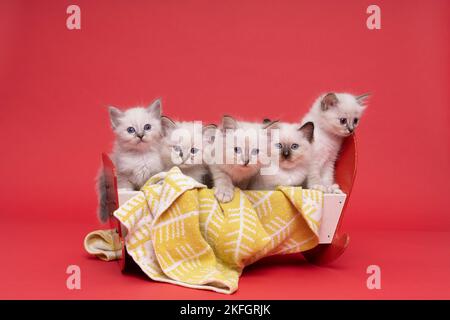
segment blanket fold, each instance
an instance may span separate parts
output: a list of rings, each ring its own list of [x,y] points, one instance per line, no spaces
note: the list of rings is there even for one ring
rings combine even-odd
[[[91,232],[85,237],[84,242],[84,246],[86,251],[90,254],[94,255],[101,260],[108,261],[120,259],[122,254],[120,238],[118,234],[115,230],[97,230],[92,232]]]
[[[322,192],[293,187],[280,187],[273,191],[244,191],[236,188],[233,200],[228,203],[219,203],[214,196],[214,191],[183,174],[176,166],[169,171],[155,175],[144,185],[139,193],[116,210],[114,216],[129,230],[124,242],[128,253],[146,274],[153,280],[172,283],[192,288],[205,289],[228,294],[235,292],[238,287],[239,277],[244,267],[266,256],[299,252],[311,249],[318,244],[318,232],[322,215],[323,196]]]

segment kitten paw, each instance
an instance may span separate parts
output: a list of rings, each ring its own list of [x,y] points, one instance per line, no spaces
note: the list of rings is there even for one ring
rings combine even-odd
[[[326,189],[328,188],[323,185],[319,184],[316,184],[312,186],[311,189],[321,191],[325,193],[329,190]]]
[[[334,184],[329,187],[328,188],[328,193],[341,194],[345,193],[340,189],[340,188],[338,184]]]
[[[218,200],[223,203],[225,203],[230,202],[233,198],[234,194],[234,190],[233,189],[225,188],[217,188],[215,191],[215,195]]]

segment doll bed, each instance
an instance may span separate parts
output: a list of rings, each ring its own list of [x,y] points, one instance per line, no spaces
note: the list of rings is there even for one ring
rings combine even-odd
[[[356,173],[356,139],[353,134],[344,141],[336,166],[336,180],[345,194],[324,194],[323,211],[323,216],[319,233],[319,245],[308,251],[302,252],[303,255],[308,262],[319,265],[330,263],[342,255],[349,243],[349,235],[341,232],[341,227],[345,210],[350,196]],[[118,260],[120,268],[123,271],[134,269],[135,264],[132,258],[127,254],[124,243],[125,229],[113,215],[113,212],[122,204],[131,198],[136,195],[137,191],[122,190],[117,188],[117,179],[114,165],[107,154],[102,154],[103,169],[105,178],[105,187],[107,191],[107,203],[110,216],[109,222],[111,226],[119,235],[122,249],[122,257]]]

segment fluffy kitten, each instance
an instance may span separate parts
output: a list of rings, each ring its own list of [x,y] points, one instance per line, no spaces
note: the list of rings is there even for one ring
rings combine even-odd
[[[260,167],[258,156],[259,151],[258,146],[258,139],[257,135],[262,127],[261,124],[240,121],[236,121],[232,116],[223,116],[220,130],[215,139],[215,143],[220,142],[217,140],[222,139],[223,147],[222,159],[216,158],[218,161],[222,160],[222,163],[213,164],[209,165],[215,189],[215,195],[218,200],[222,202],[228,202],[232,200],[234,195],[234,187],[236,186],[242,189],[247,188],[251,178],[255,176],[259,171]],[[234,143],[226,143],[225,132],[231,133],[234,139]],[[246,135],[243,131],[252,129],[254,134]],[[227,154],[232,155],[231,163],[225,160]]]
[[[271,157],[273,162],[278,163],[278,173],[265,175],[258,174],[251,181],[249,189],[260,190],[272,190],[277,186],[281,185],[290,186],[301,186],[305,181],[307,174],[312,151],[312,144],[313,140],[314,126],[312,122],[308,122],[302,126],[298,124],[282,123],[275,122],[267,127],[268,130],[275,129],[279,130],[278,138],[271,141]]]
[[[131,108],[125,111],[122,111],[114,107],[109,107],[109,112],[111,124],[116,137],[111,158],[116,168],[118,188],[134,190],[139,190],[146,181],[153,175],[163,170],[163,166],[159,152],[159,145],[162,137],[161,118],[161,101],[158,99],[146,108],[141,107]],[[104,179],[101,170],[97,180],[97,187],[99,200],[98,217],[104,223],[109,217],[109,213],[106,206],[106,191],[104,187]]]
[[[174,166],[178,166],[184,174],[191,177],[201,183],[205,184],[209,183],[207,177],[209,173],[207,166],[203,162],[203,131],[207,128],[216,128],[215,124],[204,127],[193,122],[176,122],[165,116],[164,115],[161,119],[164,138],[163,138],[161,150],[161,156],[165,169],[168,170]]]
[[[315,101],[308,114],[303,118],[302,123],[313,122],[315,126],[313,150],[313,154],[307,180],[308,182],[308,187],[330,193],[342,193],[339,186],[334,182],[334,168],[336,160],[344,138],[352,134],[358,125],[365,109],[364,103],[369,94],[358,96],[346,93],[328,93],[321,96]]]

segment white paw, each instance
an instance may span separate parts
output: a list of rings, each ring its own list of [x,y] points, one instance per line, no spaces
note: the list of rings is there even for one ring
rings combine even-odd
[[[343,194],[343,192],[340,188],[338,184],[334,184],[329,187],[328,188],[328,193],[341,194]]]
[[[215,195],[218,200],[223,203],[225,203],[229,202],[233,199],[234,193],[234,192],[233,188],[219,187],[217,187],[215,191]]]
[[[316,184],[312,186],[311,189],[312,189],[324,192],[325,194],[327,191],[327,187],[323,186],[325,185],[318,184]]]

